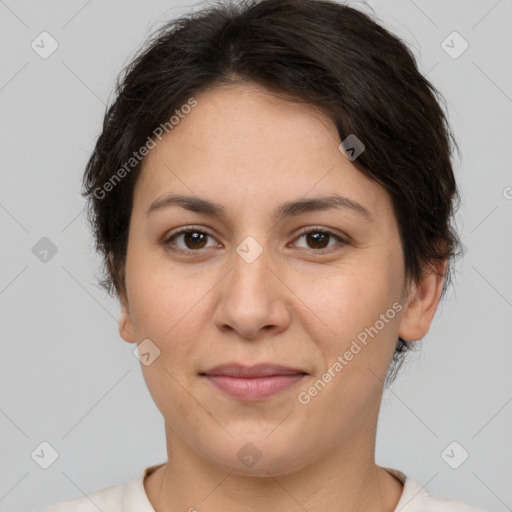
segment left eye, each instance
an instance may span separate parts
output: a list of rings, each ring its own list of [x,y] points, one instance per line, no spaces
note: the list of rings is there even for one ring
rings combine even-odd
[[[187,228],[176,233],[166,239],[165,244],[176,246],[179,250],[187,252],[196,252],[207,247],[206,243],[208,237],[213,238],[211,235],[198,229]],[[317,252],[321,252],[329,247],[328,243],[333,238],[342,243],[346,243],[341,237],[330,231],[323,229],[316,228],[302,233],[294,240],[299,240],[304,238],[309,247]],[[185,247],[181,247],[174,242],[182,236]]]
[[[322,229],[316,228],[315,229],[304,232],[296,239],[298,240],[306,236],[305,240],[307,244],[313,244],[313,248],[320,252],[329,247],[325,246],[329,239],[335,238],[339,242],[345,243],[341,237],[330,231]]]

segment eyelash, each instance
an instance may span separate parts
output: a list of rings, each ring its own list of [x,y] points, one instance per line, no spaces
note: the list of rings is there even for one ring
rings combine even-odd
[[[340,236],[333,232],[324,228],[315,227],[313,228],[309,228],[299,233],[294,240],[298,240],[303,236],[311,233],[318,234],[318,233],[328,235],[338,240],[342,246],[347,244],[348,242]],[[204,234],[212,238],[214,238],[211,234],[199,228],[200,227],[189,226],[174,233],[163,241],[165,246],[172,245],[176,247],[174,243],[171,243],[173,239],[177,238],[179,235],[194,232]],[[190,250],[192,249],[184,249],[177,247],[179,248],[171,248],[171,251],[180,252],[186,255],[191,254],[196,254],[202,251],[202,249]],[[334,246],[322,249],[312,249],[310,250],[317,254],[322,254],[330,252]]]

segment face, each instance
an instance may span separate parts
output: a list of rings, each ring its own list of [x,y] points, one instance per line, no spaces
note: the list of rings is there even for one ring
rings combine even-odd
[[[333,124],[310,106],[283,101],[255,85],[222,86],[195,96],[198,104],[148,154],[134,192],[126,265],[126,298],[120,321],[120,333],[128,343],[146,341],[152,363],[140,365],[149,390],[166,423],[167,441],[219,467],[241,474],[287,473],[330,455],[351,452],[367,445],[376,422],[384,380],[399,335],[412,341],[425,335],[439,298],[440,281],[433,279],[405,294],[404,267],[398,227],[389,195],[382,187],[362,174],[339,149],[340,140]],[[219,365],[255,366],[264,363],[288,368],[288,372],[271,367],[266,377],[243,378],[212,370]],[[341,197],[335,204],[320,204],[333,195]],[[192,198],[177,203],[169,198],[178,195]]]

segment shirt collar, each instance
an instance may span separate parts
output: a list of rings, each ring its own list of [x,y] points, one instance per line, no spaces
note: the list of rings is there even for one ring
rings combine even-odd
[[[156,512],[153,507],[146,493],[144,485],[144,478],[166,463],[159,464],[147,467],[132,480],[123,486],[122,499],[123,512]],[[403,489],[401,497],[396,507],[394,512],[417,512],[425,510],[425,495],[424,488],[419,481],[409,478],[402,472],[393,468],[384,467],[382,468],[398,479],[403,485]]]
[[[144,485],[144,478],[166,463],[159,464],[147,467],[132,480],[124,485],[121,499],[123,512],[155,512],[155,511],[146,493]]]
[[[402,472],[393,468],[384,467],[382,468],[398,479],[403,485],[403,489],[401,497],[395,508],[394,512],[421,512],[426,510],[425,496],[426,492],[420,482],[408,477]]]

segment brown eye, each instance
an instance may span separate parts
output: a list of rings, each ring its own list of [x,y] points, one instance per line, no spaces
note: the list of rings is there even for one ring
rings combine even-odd
[[[315,233],[310,232],[310,233],[305,234],[308,245],[313,243],[312,248],[318,249],[322,249],[327,248],[330,236],[329,234],[319,232]]]
[[[329,246],[330,240],[334,239],[343,244],[345,244],[345,242],[341,237],[330,231],[323,229],[316,228],[302,233],[296,240],[304,238],[306,242],[306,248],[313,249],[318,252],[320,252],[333,246],[334,245]]]
[[[189,229],[184,229],[174,234],[165,241],[166,245],[176,246],[178,250],[193,252],[205,248],[208,238],[212,236],[203,231],[197,229],[187,228]],[[181,238],[181,245],[175,242]]]

